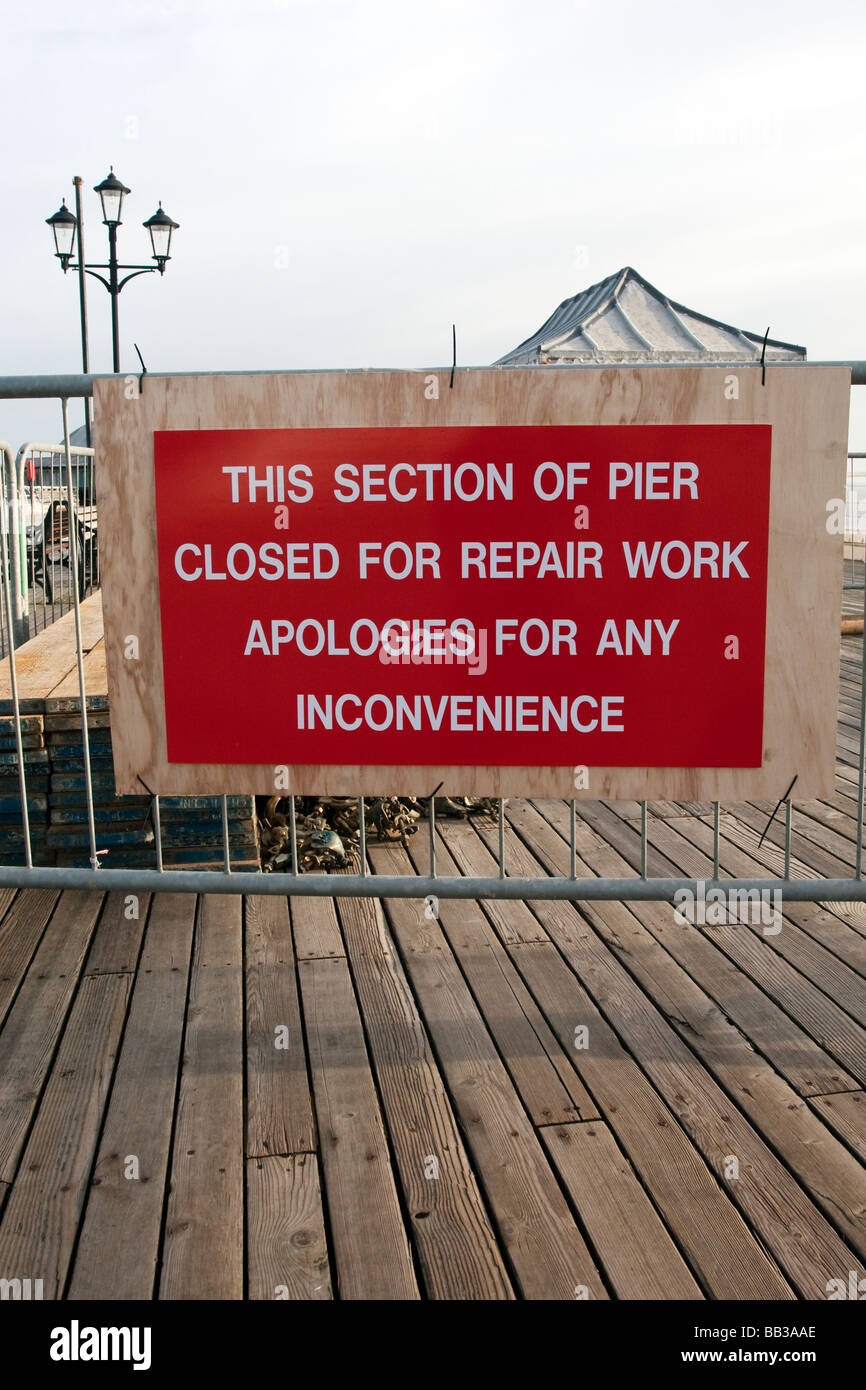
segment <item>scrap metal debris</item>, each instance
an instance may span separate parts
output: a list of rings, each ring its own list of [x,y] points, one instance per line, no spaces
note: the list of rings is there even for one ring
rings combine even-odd
[[[330,797],[295,796],[294,800],[295,828],[298,868],[305,872],[316,871],[333,872],[343,869],[358,870],[360,866],[360,811],[358,798]],[[419,821],[427,816],[428,801],[416,798],[395,796],[364,799],[365,838],[406,843],[406,837],[417,832]],[[264,872],[292,872],[291,815],[291,798],[286,795],[259,799],[258,813],[260,830],[261,867]],[[435,796],[435,816],[465,818],[477,814],[496,815],[496,798],[482,798]]]

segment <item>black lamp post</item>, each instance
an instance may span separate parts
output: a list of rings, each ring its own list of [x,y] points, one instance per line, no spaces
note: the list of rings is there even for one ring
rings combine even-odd
[[[138,275],[158,271],[162,275],[169,257],[172,233],[179,226],[163,211],[161,202],[156,212],[143,224],[150,234],[154,266],[119,265],[117,258],[117,229],[121,223],[122,199],[131,191],[113,174],[113,166],[108,176],[94,188],[101,200],[104,225],[108,227],[109,247],[109,262],[92,265],[73,263],[78,218],[67,209],[64,201],[60,209],[46,220],[54,235],[55,253],[64,272],[71,268],[95,276],[105,287],[111,296],[112,326],[113,372],[119,372],[118,298],[123,287]],[[97,272],[108,270],[108,279]],[[120,271],[131,272],[120,278]]]

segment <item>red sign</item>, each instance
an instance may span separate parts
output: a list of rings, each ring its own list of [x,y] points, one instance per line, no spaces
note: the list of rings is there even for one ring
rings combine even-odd
[[[166,431],[153,435],[168,758],[170,762],[324,765],[418,765],[755,767],[761,765],[771,429],[767,425],[634,425]]]

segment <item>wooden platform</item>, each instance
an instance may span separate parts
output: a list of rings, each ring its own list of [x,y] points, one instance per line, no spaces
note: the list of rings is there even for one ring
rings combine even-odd
[[[77,660],[75,613],[70,611],[16,650],[16,659],[33,864],[89,868],[91,854],[81,720],[81,691]],[[156,869],[157,859],[151,797],[143,783],[137,797],[116,797],[101,595],[98,590],[81,604],[80,612],[86,704],[97,851],[106,867]],[[174,797],[161,800],[161,842],[164,867],[222,869],[223,861],[221,798],[214,797]],[[24,863],[24,839],[10,669],[7,662],[0,665],[0,863]],[[252,796],[230,796],[227,801],[229,850],[234,871],[258,871],[260,867],[255,801]]]
[[[140,901],[137,919],[121,896],[9,890],[0,899],[0,1278],[42,1278],[45,1298],[172,1299],[826,1299],[828,1281],[866,1273],[866,914],[843,905],[786,904],[779,934],[748,925],[678,926],[670,905],[473,903],[390,902],[163,896]],[[796,808],[793,875],[850,874],[856,834],[860,639],[843,640],[836,794]],[[713,861],[710,807],[654,802],[649,819],[649,873],[709,875]],[[508,809],[507,866],[511,873],[568,872],[568,805],[514,802]],[[639,865],[639,807],[583,803],[578,823],[578,875],[622,875]],[[778,819],[758,848],[771,806],[726,808],[720,848],[723,874],[779,872],[784,830]],[[497,827],[479,820],[440,826],[439,872],[492,873]],[[428,868],[425,830],[403,847],[369,845],[376,871],[409,874]]]

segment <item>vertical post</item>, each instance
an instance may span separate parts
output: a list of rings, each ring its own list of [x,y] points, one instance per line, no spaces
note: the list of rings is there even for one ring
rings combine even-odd
[[[156,862],[157,872],[163,872],[163,866],[159,796],[155,795],[152,799],[152,816],[155,836]]]
[[[120,370],[119,349],[118,303],[119,294],[116,239],[117,233],[117,225],[111,222],[108,227],[109,237],[109,289],[111,301],[112,333],[113,371],[118,374]]]
[[[358,802],[359,826],[359,839],[360,871],[362,878],[367,876],[366,850],[365,797],[359,797]]]
[[[227,795],[223,794],[221,798],[221,814],[222,826],[224,870],[226,874],[231,874],[231,862],[228,819]]]
[[[789,797],[786,802],[785,836],[784,847],[784,854],[785,858],[784,867],[784,880],[789,880],[791,876],[791,845],[792,823],[792,803]]]
[[[640,802],[641,808],[641,833],[640,856],[640,876],[643,880],[647,878],[647,801],[644,800]]]
[[[295,811],[295,802],[294,795],[289,795],[290,834],[292,863],[292,873],[297,878],[299,871],[296,818]]]
[[[504,806],[503,798],[500,796],[498,800],[498,833],[499,855],[499,875],[500,879],[504,879],[506,875],[505,868],[505,842],[504,833],[505,829]]]
[[[428,825],[429,847],[429,873],[431,877],[435,877],[436,871],[436,849],[435,826],[435,797],[431,795],[428,804]]]
[[[14,646],[19,647],[29,639],[28,579],[26,561],[26,537],[24,531],[23,499],[19,494],[16,466],[12,460],[9,469],[9,492],[5,499],[3,523],[9,534],[9,558],[12,586],[12,622]]]
[[[3,514],[0,530],[0,563],[2,567],[2,587],[5,599],[5,614],[7,629],[8,656],[10,671],[10,686],[12,695],[20,794],[21,799],[25,862],[28,868],[33,868],[24,756],[15,657],[15,640],[13,630],[13,607],[9,568],[9,558],[7,541],[9,500],[6,489],[6,471],[8,462],[10,475],[14,475],[15,470],[11,454],[3,447],[0,451],[0,504]]]
[[[86,296],[85,254],[81,192],[82,180],[80,176],[76,176],[72,179],[75,190],[76,215],[78,227],[78,268],[82,361],[83,374],[89,374],[89,353]],[[84,397],[86,446],[91,448],[91,429],[90,398]]]
[[[70,566],[73,579],[73,606],[75,618],[76,650],[80,693],[82,741],[91,868],[96,870],[100,868],[99,854],[96,848],[95,816],[91,768],[85,679],[83,663],[84,659],[78,585],[79,571],[78,550],[74,534],[71,450],[69,431],[68,398],[62,398],[63,435],[66,469],[67,501],[70,522]]]

